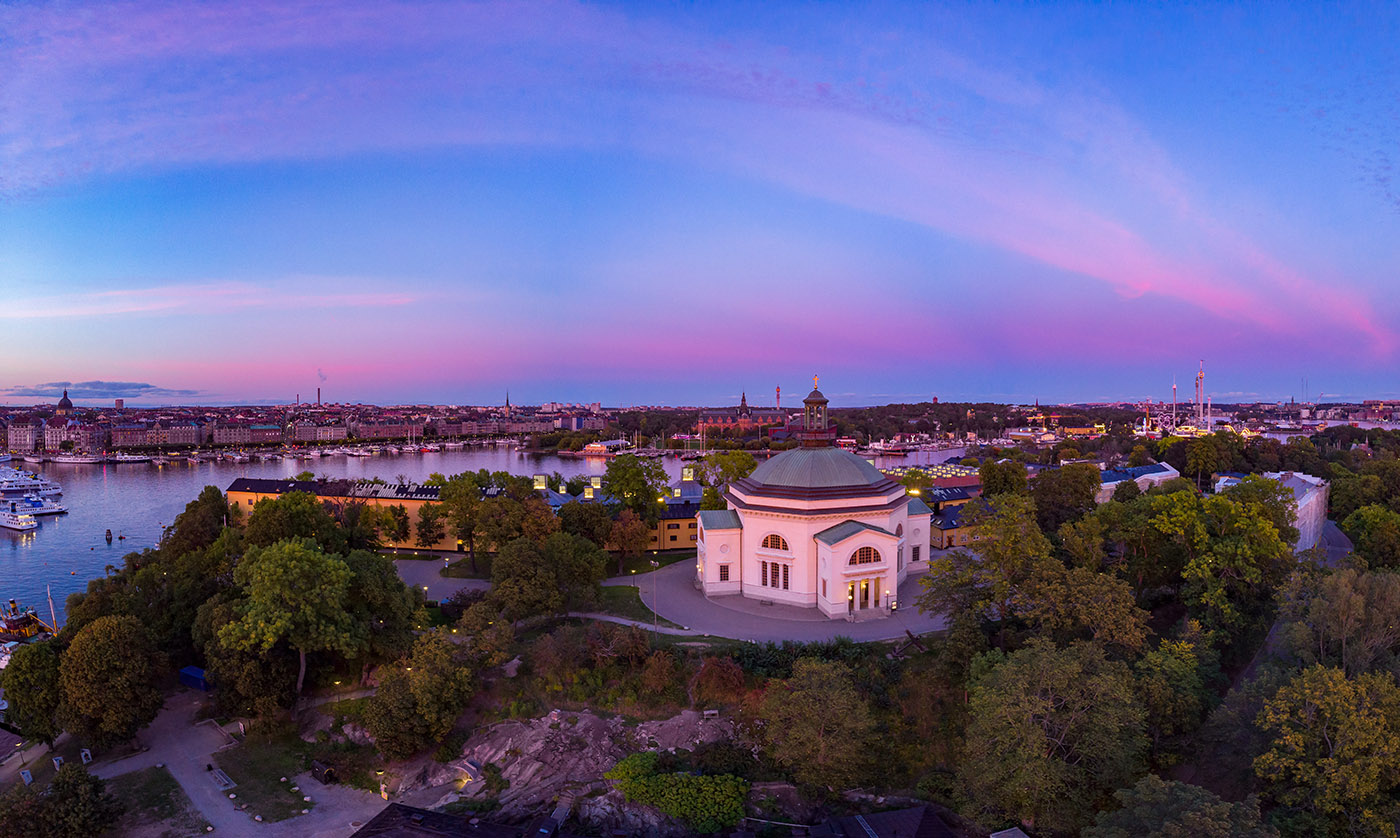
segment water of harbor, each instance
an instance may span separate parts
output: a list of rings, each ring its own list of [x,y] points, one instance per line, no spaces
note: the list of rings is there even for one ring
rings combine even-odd
[[[121,567],[125,554],[154,546],[161,532],[206,485],[225,490],[236,477],[285,478],[309,470],[319,477],[421,482],[433,473],[452,474],[483,469],[521,474],[602,475],[607,460],[530,454],[505,447],[475,447],[462,450],[366,457],[329,456],[292,461],[223,462],[83,465],[47,463],[39,466],[16,461],[6,464],[39,472],[62,486],[67,515],[41,516],[39,529],[22,533],[0,528],[0,601],[14,598],[48,615],[45,587],[51,585],[59,620],[63,619],[64,600],[72,592],[84,590],[89,578],[103,575],[108,565]],[[964,456],[961,448],[874,459],[877,466],[922,465]],[[678,480],[685,462],[672,456],[659,459],[674,480]],[[109,546],[103,537],[109,528],[115,537]]]

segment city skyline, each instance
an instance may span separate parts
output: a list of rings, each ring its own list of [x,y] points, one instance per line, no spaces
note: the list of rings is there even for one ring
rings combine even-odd
[[[284,402],[322,386],[339,402],[497,404],[508,388],[521,403],[732,404],[746,384],[753,403],[769,404],[775,383],[797,404],[815,372],[836,406],[922,400],[1052,402],[1169,399],[1172,376],[1186,390],[1202,357],[1215,401],[1393,398],[1400,318],[1391,290],[1400,239],[1398,9],[1378,3],[1312,8],[806,6],[372,3],[187,6],[156,2],[82,8],[44,3],[0,8],[0,281],[8,296],[0,318],[16,350],[0,357],[0,402],[40,401],[52,382],[100,383],[79,404],[124,397],[129,405]]]

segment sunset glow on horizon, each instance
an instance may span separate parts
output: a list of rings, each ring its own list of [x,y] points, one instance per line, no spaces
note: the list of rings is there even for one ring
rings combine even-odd
[[[322,387],[328,402],[484,404],[593,400],[615,405],[770,403],[777,384],[795,405],[816,372],[836,406],[939,399],[1026,402],[1170,399],[1172,378],[1186,388],[1203,358],[1214,401],[1400,397],[1400,24],[1395,4],[1152,7],[1085,5],[415,3],[35,3],[0,7],[0,319],[9,351],[0,355],[0,402],[53,401],[66,381],[80,404],[125,397],[132,404],[286,402]]]

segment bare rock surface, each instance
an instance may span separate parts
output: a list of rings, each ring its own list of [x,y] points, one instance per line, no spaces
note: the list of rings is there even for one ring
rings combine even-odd
[[[427,766],[401,790],[428,789],[469,778],[458,794],[463,797],[490,797],[486,767],[493,764],[510,786],[494,793],[501,805],[500,816],[507,818],[525,817],[549,811],[561,798],[574,800],[575,814],[584,821],[637,834],[672,835],[678,825],[651,809],[627,803],[602,777],[623,757],[638,751],[664,751],[730,739],[734,732],[733,722],[724,718],[705,719],[699,711],[685,711],[669,719],[638,724],[585,712],[555,711],[537,719],[504,721],[478,730],[466,743],[460,758],[445,766]],[[444,801],[452,793],[444,788]]]

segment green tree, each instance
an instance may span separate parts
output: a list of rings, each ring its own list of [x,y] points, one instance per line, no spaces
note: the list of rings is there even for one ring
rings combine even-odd
[[[64,764],[57,772],[49,788],[49,801],[55,810],[59,836],[76,838],[99,835],[109,828],[125,808],[117,799],[105,791],[105,781],[89,773],[80,763],[70,762]]]
[[[1094,509],[1096,496],[1101,484],[1101,472],[1094,465],[1086,463],[1073,463],[1057,469],[1046,469],[1038,475],[1032,486],[1032,490],[1038,522],[1045,533],[1053,532],[1066,522],[1078,520]]]
[[[1081,832],[1081,838],[1278,838],[1277,831],[1261,822],[1257,800],[1251,798],[1241,803],[1230,803],[1197,786],[1175,781],[1165,781],[1150,773],[1133,786],[1114,793],[1121,808],[1099,814],[1095,824]]]
[[[575,501],[564,504],[559,510],[558,515],[562,531],[569,534],[585,538],[601,548],[607,546],[613,523],[613,519],[604,505],[597,503],[584,503]]]
[[[366,727],[385,756],[391,759],[405,759],[429,745],[440,742],[451,730],[474,689],[473,670],[458,659],[459,649],[439,629],[422,634],[414,643],[412,653],[403,666],[388,668],[382,673],[380,687],[367,703],[365,714]]]
[[[401,503],[387,508],[389,519],[389,523],[385,533],[390,541],[401,544],[409,540],[410,532],[410,517],[405,507]]]
[[[115,798],[105,792],[105,785],[102,780],[89,774],[83,766],[70,762],[60,768],[46,792],[42,794],[35,788],[16,783],[8,792],[0,797],[0,838],[84,838],[104,834],[121,814],[124,808]]]
[[[60,717],[63,727],[81,740],[103,747],[126,741],[156,717],[163,703],[163,696],[158,685],[165,663],[154,649],[141,622],[131,616],[107,616],[97,619],[77,633],[69,647],[60,658],[60,681],[63,697]]]
[[[1201,485],[1202,476],[1213,474],[1219,467],[1220,455],[1214,441],[1206,437],[1201,437],[1192,441],[1187,448],[1186,461],[1186,471],[1196,474],[1196,485],[1198,489]]]
[[[757,459],[748,451],[736,450],[715,452],[706,456],[697,470],[697,476],[704,485],[718,490],[738,480],[749,476],[757,466]]]
[[[543,501],[536,497],[530,497],[522,501],[508,496],[499,496],[484,502],[480,515],[482,531],[499,552],[503,545],[520,538],[526,538],[539,542],[560,529],[560,521]]]
[[[1134,446],[1129,455],[1128,462],[1128,467],[1142,467],[1153,463],[1152,459],[1148,453],[1144,445],[1139,444]]]
[[[855,685],[849,669],[843,664],[800,657],[794,664],[792,677],[769,685],[762,704],[763,736],[775,759],[789,770],[797,781],[803,785],[840,791],[856,785],[868,770],[875,724],[869,705]]]
[[[920,582],[921,590],[916,605],[923,611],[946,615],[964,614],[977,620],[999,621],[1014,613],[1018,590],[1050,559],[1051,545],[1036,523],[1034,503],[1028,496],[1012,493],[996,495],[985,503],[975,502],[964,516],[964,521],[973,530],[979,555],[963,550],[953,551],[931,561],[929,570]]]
[[[478,473],[464,472],[444,481],[439,493],[443,510],[455,536],[465,544],[473,573],[478,572],[475,551],[475,539],[482,529],[481,513],[484,502],[482,494],[484,487]]]
[[[1142,768],[1145,749],[1144,712],[1134,696],[1132,677],[1125,664],[1107,659],[1098,645],[1078,642],[1062,649],[1044,638],[1036,638],[974,679],[970,693],[964,758],[957,773],[972,798],[1039,828],[1066,832],[1087,824],[1103,795],[1132,781]],[[1001,653],[991,653],[994,663]]]
[[[1012,610],[1023,617],[1042,634],[1053,634],[1064,639],[1075,639],[1082,635],[1104,644],[1135,652],[1141,650],[1147,639],[1148,614],[1137,606],[1130,586],[1124,580],[1086,568],[1067,568],[1055,561],[1046,560],[1016,589]]]
[[[1304,811],[1333,824],[1338,831],[1355,835],[1394,836],[1397,810],[1392,791],[1400,784],[1400,691],[1390,673],[1368,673],[1349,680],[1341,670],[1314,666],[1302,672],[1265,704],[1256,724],[1274,739],[1271,746],[1254,763],[1256,774],[1270,784],[1270,795],[1280,803]]]
[[[669,484],[669,478],[662,464],[655,459],[639,458],[630,454],[622,454],[609,461],[602,479],[602,491],[620,505],[649,522],[656,520],[658,498],[664,495]]]
[[[1333,479],[1329,488],[1329,500],[1333,520],[1344,521],[1359,509],[1372,505],[1384,505],[1388,495],[1387,488],[1378,475],[1358,475],[1347,473]]]
[[[48,796],[42,795],[36,788],[15,782],[7,791],[0,795],[0,838],[56,838],[64,834],[58,821],[58,812]]]
[[[235,573],[235,581],[246,590],[247,596],[239,608],[239,619],[219,629],[220,641],[232,648],[266,651],[285,640],[298,654],[296,692],[300,694],[304,681],[308,653],[331,651],[350,656],[356,652],[351,614],[347,611],[346,599],[353,573],[341,558],[325,554],[309,538],[278,543],[269,547],[248,551]]]
[[[1238,483],[1226,489],[1222,494],[1252,512],[1266,519],[1274,526],[1283,542],[1290,545],[1298,541],[1299,534],[1293,524],[1296,514],[1296,502],[1292,491],[1281,483],[1258,475],[1249,475]]]
[[[61,731],[58,720],[62,697],[60,678],[60,656],[56,641],[28,643],[15,650],[7,667],[0,671],[0,685],[10,706],[5,715],[6,720],[16,727],[23,736],[52,745]]]
[[[403,582],[388,556],[357,549],[346,556],[344,561],[351,573],[350,582],[345,599],[346,608],[350,616],[351,641],[362,663],[361,681],[366,680],[371,663],[397,658],[412,646],[414,628],[420,623],[417,597]]]
[[[313,538],[325,552],[337,553],[345,551],[347,543],[345,533],[317,496],[298,491],[260,501],[254,506],[245,529],[245,541],[251,547],[266,547],[280,541],[302,538]]]
[[[440,504],[426,503],[419,508],[417,525],[416,542],[420,547],[431,548],[436,547],[445,536],[442,508]]]
[[[1196,502],[1204,540],[1193,550],[1182,571],[1187,602],[1198,611],[1210,627],[1229,628],[1239,626],[1248,614],[1262,609],[1296,562],[1290,545],[1284,542],[1275,526],[1257,505],[1239,503],[1227,496],[1217,495],[1198,502],[1193,498],[1177,507],[1180,512]],[[1165,498],[1168,503],[1191,496],[1179,493]]]
[[[984,498],[1004,494],[1024,494],[1028,492],[1028,476],[1024,464],[1015,460],[1007,460],[999,462],[989,459],[981,464],[979,471]]]
[[[492,599],[506,619],[515,622],[529,617],[557,613],[563,609],[565,601],[563,592],[559,589],[557,577],[541,545],[527,538],[519,538],[502,546],[492,564]]]
[[[1147,714],[1147,722],[1155,747],[1169,737],[1194,731],[1201,723],[1205,710],[1205,698],[1209,695],[1197,643],[1189,639],[1168,639],[1141,657],[1134,666],[1139,696]]]
[[[580,603],[592,600],[606,572],[607,555],[598,545],[583,537],[557,532],[546,538],[541,547],[545,561],[554,574],[557,588],[564,596],[566,603]]]
[[[1111,497],[1112,500],[1120,503],[1126,503],[1134,500],[1142,494],[1142,490],[1134,480],[1122,480],[1115,488]]]
[[[1375,504],[1362,507],[1351,514],[1341,524],[1342,530],[1353,540],[1356,554],[1365,561],[1367,567],[1381,569],[1400,569],[1400,514],[1385,507]]]
[[[650,540],[651,528],[642,517],[635,514],[629,509],[624,509],[613,524],[610,536],[612,542],[618,551],[617,574],[623,575],[625,559],[639,557],[645,550]]]
[[[210,598],[198,611],[192,631],[195,646],[203,657],[208,677],[214,688],[214,696],[220,708],[229,715],[251,715],[270,719],[280,708],[291,707],[296,697],[295,684],[299,656],[283,641],[264,651],[256,648],[242,648],[226,645],[218,635],[221,628],[236,621],[241,598],[233,591]]]
[[[1400,648],[1400,575],[1387,571],[1363,571],[1344,569],[1317,576],[1297,571],[1285,587],[1280,617],[1283,623],[1282,635],[1289,650],[1307,665],[1316,664],[1339,668],[1352,677],[1379,667],[1393,672],[1400,668],[1397,652]]]

